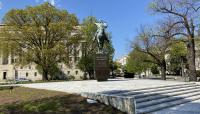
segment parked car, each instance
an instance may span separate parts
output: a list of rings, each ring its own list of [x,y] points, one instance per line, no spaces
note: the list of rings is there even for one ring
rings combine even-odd
[[[22,78],[17,78],[19,79],[15,79],[16,84],[17,83],[24,82],[31,82],[31,80],[30,79]]]

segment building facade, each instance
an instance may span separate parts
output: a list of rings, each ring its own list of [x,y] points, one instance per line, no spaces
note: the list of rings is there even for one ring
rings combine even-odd
[[[21,78],[25,78],[33,81],[38,80],[42,80],[42,74],[37,70],[36,65],[37,64],[31,63],[30,64],[23,66],[14,64],[16,59],[10,56],[6,57],[6,58],[1,55],[0,60],[0,81],[9,80],[13,80]],[[77,52],[76,56],[72,55],[70,56],[69,65],[63,64],[65,63],[60,63],[58,66],[61,72],[58,74],[57,74],[60,79],[67,79],[68,77],[72,77],[76,80],[78,80],[82,79],[83,73],[80,69],[77,68],[78,61],[79,61],[82,55],[81,48],[82,47],[79,47],[73,50]]]
[[[15,64],[15,61],[16,59],[10,56],[6,57],[3,57],[3,55],[1,55],[0,60],[0,81],[11,80],[20,79],[18,78],[23,78],[28,79],[34,81],[38,80],[42,80],[42,74],[37,70],[36,65],[37,64],[31,63],[30,64],[23,66]],[[77,52],[76,56],[72,55],[70,56],[69,65],[63,64],[65,63],[60,63],[58,66],[61,72],[58,75],[59,79],[67,79],[68,77],[72,77],[76,80],[78,80],[82,79],[83,73],[80,69],[77,68],[78,61],[79,61],[82,55],[81,48],[82,47],[79,47],[73,50]]]
[[[116,62],[122,64],[120,65],[125,66],[126,65],[128,56],[126,56],[128,55],[124,56],[116,60]]]

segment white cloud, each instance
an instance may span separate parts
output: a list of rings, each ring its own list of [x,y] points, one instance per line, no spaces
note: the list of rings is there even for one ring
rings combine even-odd
[[[51,5],[55,6],[55,0],[44,0],[45,2],[49,2]]]
[[[0,0],[0,9],[2,9],[2,2]]]

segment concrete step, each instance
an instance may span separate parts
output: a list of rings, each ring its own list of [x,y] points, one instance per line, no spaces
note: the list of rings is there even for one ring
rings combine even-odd
[[[169,90],[179,89],[189,87],[199,86],[200,88],[200,85],[188,84],[190,85],[183,85],[172,87],[160,88],[160,87],[152,89],[146,90],[140,90],[134,91],[136,90],[131,90],[126,92],[115,94],[113,95],[122,96],[127,96],[141,94],[153,92],[155,92],[160,91],[158,92]]]
[[[174,100],[169,102],[165,102],[158,104],[143,108],[141,108],[137,109],[137,114],[146,114],[160,110],[171,107],[182,104],[193,101],[198,100],[200,99],[200,94],[198,93],[197,92],[195,96],[195,94],[192,96],[188,96],[182,99]]]
[[[162,91],[151,92],[147,93],[143,93],[135,95],[130,95],[127,97],[134,97],[136,99],[147,97],[152,96],[161,95],[159,94],[173,93],[178,92],[185,91],[189,89],[193,89],[200,88],[199,86],[196,86],[192,87],[187,87],[174,89],[170,90]]]
[[[200,91],[200,88],[195,88],[197,89],[191,89],[183,91],[181,91],[170,93],[160,94],[153,96],[146,97],[135,99],[136,103],[138,104],[139,103],[146,102],[158,99],[171,97],[184,94],[188,94],[188,93]]]
[[[200,97],[200,91],[195,91],[197,92],[193,92],[189,93],[176,96],[172,96],[167,98],[157,99],[150,101],[139,103],[136,104],[136,108],[138,109],[147,107],[160,104],[166,103],[172,101],[174,101],[187,98],[189,97],[198,96],[199,95]]]
[[[119,95],[124,94],[124,95],[129,93],[130,92],[139,92],[144,91],[142,92],[148,91],[159,90],[157,89],[161,90],[166,89],[177,88],[190,85],[195,85],[195,83],[189,83],[185,84],[180,84],[172,85],[162,86],[156,87],[144,88],[140,89],[128,90],[118,90],[110,92],[106,92],[106,94],[113,95]]]

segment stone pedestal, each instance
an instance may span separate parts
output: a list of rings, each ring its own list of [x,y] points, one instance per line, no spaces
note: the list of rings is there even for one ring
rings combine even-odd
[[[97,81],[107,81],[107,80],[109,76],[110,71],[109,68],[109,64],[107,63],[109,63],[108,59],[108,55],[106,54],[101,53],[97,53],[95,57],[95,69],[94,67],[95,71],[95,77]]]

